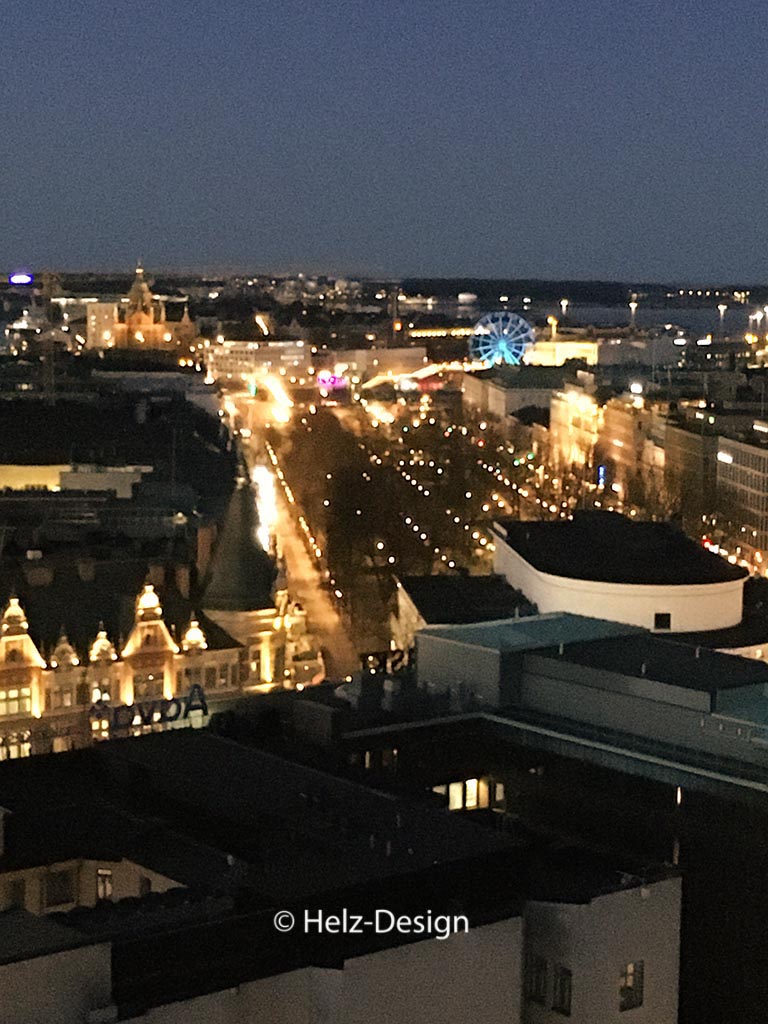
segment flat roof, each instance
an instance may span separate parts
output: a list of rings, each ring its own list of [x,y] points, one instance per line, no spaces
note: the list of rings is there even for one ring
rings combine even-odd
[[[644,585],[683,585],[723,583],[747,578],[747,571],[706,550],[668,522],[635,521],[617,513],[597,511],[576,512],[573,519],[547,522],[525,522],[515,519],[497,519],[495,534],[500,541],[506,543],[537,570],[556,576],[609,583]]]
[[[559,647],[541,653],[547,656],[589,668],[598,669],[621,675],[652,680],[681,688],[714,694],[721,690],[739,688],[768,683],[768,666],[761,661],[713,651],[704,647],[681,643],[647,633],[634,634],[564,645],[561,655]]]
[[[519,619],[509,619],[462,625],[441,625],[429,626],[420,630],[417,636],[434,637],[459,643],[497,650],[501,653],[546,648],[552,645],[566,644],[617,637],[645,632],[639,627],[566,613],[548,613]]]
[[[481,622],[511,617],[516,614],[529,615],[533,613],[533,607],[521,592],[516,590],[500,575],[472,576],[435,575],[431,576],[404,576],[398,580],[427,624],[455,624]]]

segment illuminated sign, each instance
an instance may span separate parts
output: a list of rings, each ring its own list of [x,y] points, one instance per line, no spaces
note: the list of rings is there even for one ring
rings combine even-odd
[[[346,378],[324,370],[317,373],[316,378],[317,385],[320,389],[327,390],[344,388],[349,384]]]
[[[32,284],[34,280],[33,274],[25,271],[17,271],[8,276],[9,285],[20,286],[24,286]]]
[[[130,705],[120,705],[114,706],[103,700],[98,701],[91,706],[88,717],[93,720],[108,720],[110,732],[127,729],[134,724],[149,725],[187,719],[193,711],[201,711],[204,716],[208,716],[208,705],[203,688],[195,683],[190,689],[187,695],[181,698],[159,699],[141,702]],[[135,721],[138,715],[139,722]]]
[[[413,666],[415,659],[415,648],[407,651],[398,649],[364,653],[360,655],[363,672],[376,675],[384,674],[389,675],[395,675]]]

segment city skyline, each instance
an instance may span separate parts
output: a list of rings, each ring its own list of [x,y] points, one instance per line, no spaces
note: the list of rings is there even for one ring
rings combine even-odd
[[[3,264],[84,268],[132,265],[138,252],[151,267],[276,267],[372,276],[561,277],[585,279],[761,281],[766,272],[760,252],[768,223],[761,199],[764,140],[749,131],[740,112],[758,108],[766,83],[757,3],[734,5],[735,18],[711,2],[672,11],[641,3],[631,23],[614,17],[607,3],[515,7],[492,1],[468,8],[450,1],[437,8],[340,2],[309,18],[302,6],[229,3],[214,10],[174,3],[109,10],[87,1],[74,16],[45,1],[34,18],[15,0],[6,12],[16,31],[6,44],[6,160],[0,176],[5,202]]]

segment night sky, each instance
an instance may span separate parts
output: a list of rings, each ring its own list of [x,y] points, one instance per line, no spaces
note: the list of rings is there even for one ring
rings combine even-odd
[[[106,0],[3,0],[0,36],[0,79],[3,89],[0,231],[0,270],[18,266],[102,269],[130,268],[139,256],[150,269],[234,269],[398,275],[531,276],[754,283],[768,278],[768,123],[768,22],[761,2],[570,0],[406,0],[138,0],[120,5]]]

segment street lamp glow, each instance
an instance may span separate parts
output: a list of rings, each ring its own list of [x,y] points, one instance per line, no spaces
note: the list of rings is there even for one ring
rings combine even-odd
[[[562,298],[560,301],[560,305],[563,317],[566,317],[567,309],[569,305],[569,300],[566,298]]]

